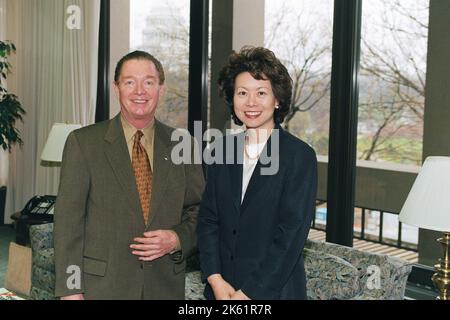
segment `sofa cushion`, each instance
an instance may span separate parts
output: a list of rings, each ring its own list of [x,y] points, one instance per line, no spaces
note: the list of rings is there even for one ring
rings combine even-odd
[[[304,257],[305,269],[307,277],[307,294],[309,300],[349,299],[359,294],[361,289],[359,285],[359,270],[343,259],[334,255],[314,250],[305,247],[303,253]]]

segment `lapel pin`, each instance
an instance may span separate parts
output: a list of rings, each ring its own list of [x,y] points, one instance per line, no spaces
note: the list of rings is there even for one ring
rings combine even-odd
[[[167,161],[168,159],[168,157],[164,156],[164,160]]]

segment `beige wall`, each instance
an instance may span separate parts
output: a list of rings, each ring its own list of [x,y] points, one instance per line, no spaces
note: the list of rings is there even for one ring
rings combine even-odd
[[[116,0],[110,2],[111,8],[110,29],[110,70],[109,74],[110,92],[110,118],[114,117],[120,110],[120,106],[115,95],[113,87],[114,72],[116,64],[120,58],[129,52],[130,48],[130,0]]]
[[[239,50],[242,46],[247,45],[264,46],[264,14],[265,0],[234,0],[233,5],[234,5],[233,22],[233,50]]]
[[[228,107],[218,95],[216,81],[221,68],[226,61],[231,50],[239,51],[245,45],[264,46],[264,21],[265,17],[264,12],[265,4],[265,0],[215,0],[212,2],[213,18],[213,31],[218,32],[212,35],[212,48],[211,75],[212,80],[211,87],[211,104],[210,119],[211,127],[223,130],[230,127],[237,128],[231,119]],[[233,15],[231,19],[227,16],[231,11]]]

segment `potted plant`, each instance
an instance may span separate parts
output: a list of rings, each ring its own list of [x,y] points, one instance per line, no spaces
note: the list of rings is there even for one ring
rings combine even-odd
[[[18,100],[17,96],[7,91],[5,82],[8,74],[10,73],[11,65],[8,61],[9,56],[16,51],[16,48],[11,41],[0,41],[0,147],[1,145],[0,152],[10,152],[13,145],[17,143],[20,145],[23,143],[19,132],[16,127],[16,121],[22,121],[22,117],[25,113],[25,111]],[[6,193],[6,186],[0,186],[0,225],[3,224],[4,218],[4,209]]]
[[[19,132],[15,126],[17,120],[21,120],[25,112],[15,94],[9,93],[4,85],[4,81],[6,80],[7,76],[11,69],[11,65],[8,61],[8,56],[15,52],[16,48],[12,42],[8,41],[0,41],[0,144],[3,149],[10,151],[12,146],[17,143],[22,144]]]

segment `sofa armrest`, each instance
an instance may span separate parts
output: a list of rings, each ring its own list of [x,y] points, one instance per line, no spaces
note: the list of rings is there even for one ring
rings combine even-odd
[[[54,255],[53,240],[53,223],[48,224],[34,225],[30,226],[30,241],[32,249],[32,265],[30,298],[36,300],[42,300],[55,299],[54,293],[55,277]]]
[[[307,291],[308,299],[315,300],[348,299],[360,294],[361,289],[359,285],[359,271],[353,266],[342,258],[322,252],[304,248],[303,252],[307,282]]]
[[[53,248],[53,223],[49,223],[47,224],[35,225],[31,225],[29,230],[30,234],[30,240],[32,251],[37,251],[39,250]]]

